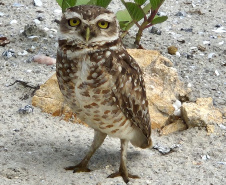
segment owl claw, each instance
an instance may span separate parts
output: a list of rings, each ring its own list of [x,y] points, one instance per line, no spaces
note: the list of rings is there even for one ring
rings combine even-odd
[[[73,170],[73,173],[86,172],[90,172],[92,171],[88,168],[83,166],[77,165],[73,166],[71,166],[63,168],[66,170]]]
[[[129,178],[134,178],[132,179],[141,178],[139,176],[130,174],[126,175],[122,172],[116,172],[112,174],[107,177],[108,178],[113,178],[121,176],[126,184],[127,183],[129,182]]]

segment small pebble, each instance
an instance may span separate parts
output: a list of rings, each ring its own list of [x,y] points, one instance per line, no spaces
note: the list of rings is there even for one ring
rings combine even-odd
[[[49,28],[45,27],[44,28],[43,27],[44,31],[49,31]]]
[[[201,159],[205,161],[209,159],[210,159],[210,157],[207,153],[207,155],[200,156],[203,158]]]
[[[179,10],[179,12],[175,14],[175,16],[184,17],[186,16],[186,13],[184,12],[180,12]]]
[[[224,44],[224,41],[222,41],[217,44],[222,45]]]
[[[11,23],[9,24],[17,24],[17,20],[13,20],[9,22]]]
[[[209,45],[210,43],[210,41],[203,41],[204,46],[205,45]]]
[[[32,40],[33,41],[38,41],[39,37],[37,36],[29,36],[28,38]]]
[[[218,164],[225,165],[226,165],[226,162],[218,162]]]
[[[191,82],[190,84],[189,82],[187,85],[188,88],[191,88],[192,86]]]
[[[157,35],[161,35],[161,31],[156,27],[152,26],[151,30],[149,32]]]
[[[216,69],[215,72],[216,76],[219,76],[220,75],[218,71]]]
[[[36,25],[41,23],[38,19],[34,19],[33,21]]]
[[[195,52],[199,49],[196,47],[191,47],[190,50],[193,52]]]
[[[34,0],[34,5],[39,7],[42,6],[42,1],[40,0]]]
[[[57,33],[57,30],[55,29],[50,29],[50,31]]]
[[[217,39],[217,36],[213,35],[211,35],[210,38],[215,39]]]
[[[31,53],[33,53],[35,51],[36,47],[35,46],[31,46],[31,48],[28,48],[27,51]]]
[[[180,116],[181,114],[181,101],[177,100],[173,103],[174,111],[174,113],[172,113],[176,116]]]
[[[19,114],[25,114],[32,113],[34,108],[30,105],[27,105],[23,108],[21,108],[18,110]]]
[[[35,55],[34,58],[34,62],[36,62],[40,64],[52,65],[56,63],[56,59],[49,57],[48,57],[44,55]]]
[[[182,56],[181,55],[177,50],[176,55],[178,57]]]
[[[10,43],[11,42],[7,39],[8,38],[2,35],[0,35],[0,46],[4,46]]]
[[[187,59],[193,59],[194,56],[191,54],[187,54]]]
[[[215,30],[211,30],[217,33],[226,33],[226,30],[224,30],[224,27],[220,27]]]
[[[181,28],[181,31],[190,32],[194,31],[193,30],[193,28],[188,28],[184,29],[186,28]]]
[[[25,50],[21,51],[23,52],[18,52],[19,57],[20,56],[24,56],[28,54],[29,53]]]
[[[161,17],[162,16],[166,16],[168,15],[164,12],[158,12],[157,15]]]
[[[13,6],[16,7],[23,7],[25,5],[18,3],[14,3]]]
[[[170,46],[169,48],[168,46],[168,53],[172,55],[176,55],[176,53],[178,50],[178,48],[174,46]]]
[[[185,44],[185,39],[178,39],[177,41],[183,44],[184,42]]]
[[[31,73],[33,71],[29,69],[25,71],[28,73]]]
[[[6,60],[12,57],[16,57],[15,52],[12,50],[11,49],[4,51],[2,54],[3,58]]]
[[[208,55],[208,59],[211,59],[215,56],[217,55],[215,53],[211,53]]]
[[[198,50],[199,50],[203,52],[207,49],[203,46],[201,45],[199,45],[197,46]]]
[[[222,26],[221,24],[214,25],[216,26],[214,27],[218,28]]]
[[[1,12],[0,13],[0,17],[4,16],[5,14]]]
[[[37,18],[39,21],[43,21],[45,19],[43,18],[45,17],[39,16]]]
[[[219,127],[224,130],[226,130],[226,126],[225,126],[222,124],[220,124]]]

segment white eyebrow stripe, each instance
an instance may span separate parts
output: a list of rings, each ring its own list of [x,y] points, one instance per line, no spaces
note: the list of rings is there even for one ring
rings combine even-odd
[[[65,12],[64,14],[66,19],[69,19],[77,17],[77,18],[81,19],[84,17],[80,16],[82,15],[75,12]]]
[[[96,17],[95,19],[90,21],[91,24],[94,24],[100,20],[104,20],[110,22],[112,21],[115,16],[113,13],[105,13],[103,14],[102,14]]]

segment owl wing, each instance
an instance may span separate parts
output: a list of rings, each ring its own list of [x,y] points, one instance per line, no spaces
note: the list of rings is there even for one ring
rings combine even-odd
[[[127,118],[130,119],[133,124],[140,128],[146,137],[150,136],[151,132],[150,125],[151,127],[148,103],[146,96],[146,93],[144,80],[142,76],[142,72],[139,66],[135,60],[128,54],[126,50],[124,50],[120,53],[114,53],[113,51],[111,56],[108,60],[108,70],[112,77],[112,80],[114,84],[112,90],[114,98],[115,96],[115,101],[122,111]]]

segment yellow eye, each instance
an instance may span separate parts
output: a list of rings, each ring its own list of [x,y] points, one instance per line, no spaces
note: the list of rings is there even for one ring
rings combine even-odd
[[[98,24],[99,27],[103,29],[105,29],[109,27],[109,22],[105,21],[99,21]]]
[[[73,18],[75,19],[70,19],[69,21],[69,25],[73,27],[77,26],[82,22],[77,18]]]

